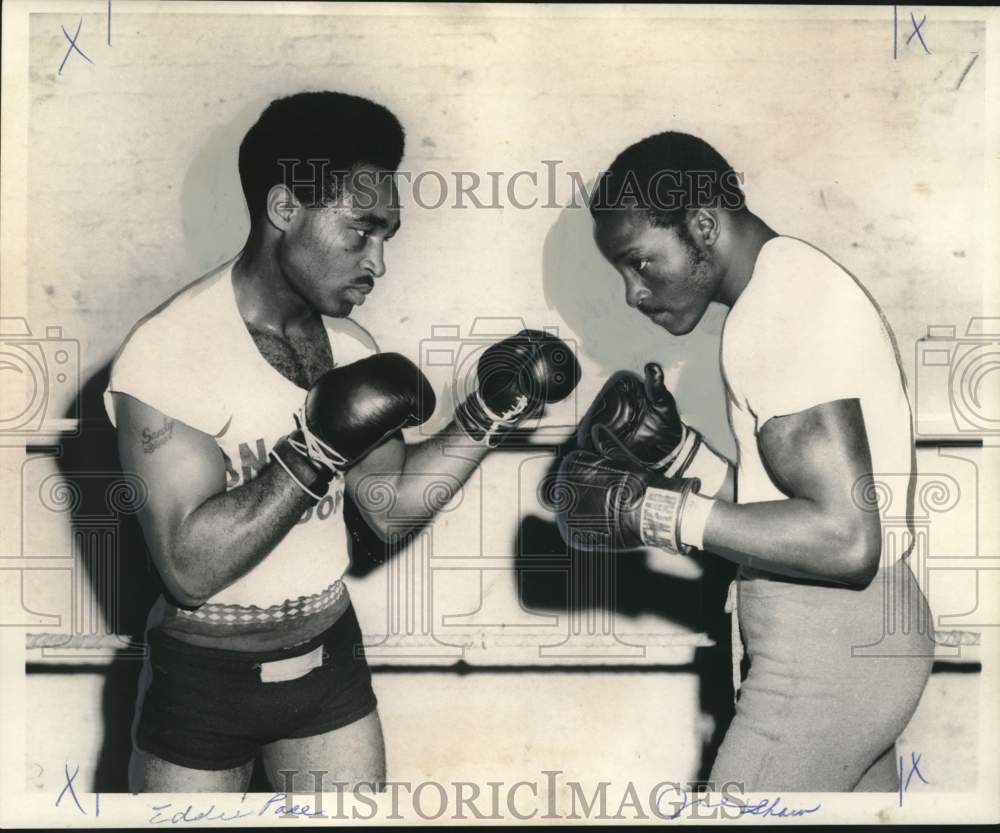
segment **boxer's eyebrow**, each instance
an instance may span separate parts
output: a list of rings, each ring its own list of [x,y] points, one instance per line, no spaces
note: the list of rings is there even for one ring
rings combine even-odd
[[[635,253],[638,251],[638,247],[634,246],[630,246],[621,252],[615,257],[614,262],[618,262]]]
[[[377,228],[389,230],[389,235],[395,234],[402,224],[398,220],[390,229],[388,220],[378,215],[368,212],[364,212],[359,214],[354,215],[352,219],[355,221],[367,224]]]

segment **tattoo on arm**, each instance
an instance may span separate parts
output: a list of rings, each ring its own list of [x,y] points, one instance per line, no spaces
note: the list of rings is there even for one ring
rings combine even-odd
[[[153,430],[147,427],[143,428],[142,433],[142,444],[144,453],[150,454],[165,444],[172,438],[172,434],[175,421],[173,419],[165,418],[161,429]]]

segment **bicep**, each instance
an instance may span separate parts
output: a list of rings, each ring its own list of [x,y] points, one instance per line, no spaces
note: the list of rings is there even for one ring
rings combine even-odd
[[[872,477],[872,460],[861,405],[857,399],[842,399],[821,404],[800,412],[770,418],[759,431],[758,444],[761,456],[775,485],[790,497],[808,499],[836,510],[847,511],[860,509],[855,496],[868,493],[867,485]]]
[[[118,432],[118,445],[123,469],[139,476],[145,484],[148,494],[147,501],[140,513],[140,518],[151,552],[158,567],[162,567],[180,526],[187,516],[212,496],[225,490],[225,466],[220,449],[212,437],[185,424],[126,394],[113,394]]]

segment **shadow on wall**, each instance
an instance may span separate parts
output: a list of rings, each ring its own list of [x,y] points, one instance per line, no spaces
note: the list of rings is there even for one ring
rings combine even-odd
[[[232,257],[241,250],[249,231],[250,223],[239,177],[238,164],[239,146],[246,133],[275,95],[255,97],[228,121],[213,128],[189,165],[180,192],[182,225],[192,276],[204,274]]]
[[[514,547],[518,596],[524,609],[549,612],[555,610],[572,621],[585,622],[603,621],[605,617],[593,615],[602,610],[619,617],[634,618],[648,614],[676,624],[692,632],[706,634],[716,645],[696,649],[692,669],[699,679],[699,707],[704,719],[701,729],[701,762],[697,778],[706,779],[733,714],[733,704],[729,662],[731,647],[728,615],[723,611],[728,588],[736,573],[735,564],[709,553],[696,552],[690,556],[702,573],[694,579],[652,570],[647,557],[640,552],[585,552],[566,545],[553,519],[530,514],[520,519]],[[543,479],[554,478],[562,457],[575,449],[573,438],[559,449]]]
[[[79,495],[69,513],[74,555],[83,580],[75,583],[73,592],[82,595],[74,604],[74,632],[127,634],[141,641],[148,612],[163,587],[150,560],[136,514],[110,506],[130,490],[118,458],[116,434],[104,411],[103,396],[110,370],[110,361],[82,384],[78,398],[65,416],[81,418],[80,435],[63,439],[58,464],[61,479],[70,484],[69,489]],[[262,96],[245,105],[232,119],[212,129],[188,167],[180,193],[180,211],[189,264],[182,269],[191,277],[203,274],[238,253],[248,233],[249,221],[238,174],[238,148],[243,137],[273,96]],[[103,738],[92,789],[111,792],[127,789],[126,763],[131,749],[130,732],[141,662],[117,662],[105,681],[102,697]],[[150,297],[149,309],[161,303],[164,297]],[[118,489],[113,500],[110,489]]]
[[[735,441],[729,426],[720,363],[720,344],[727,308],[712,303],[698,326],[688,336],[676,337],[626,305],[623,280],[602,257],[593,239],[593,221],[586,207],[564,207],[546,238],[543,251],[543,286],[546,300],[576,335],[580,360],[602,376],[588,387],[592,397],[606,378],[621,368],[641,373],[646,362],[659,361],[683,417],[719,452],[735,460]],[[520,521],[516,550],[519,567],[519,594],[525,607],[564,610],[573,603],[567,587],[581,588],[589,577],[608,574],[600,559],[613,559],[616,593],[598,604],[628,618],[650,613],[708,635],[717,645],[695,651],[695,669],[700,681],[700,709],[708,719],[703,737],[701,778],[706,778],[733,712],[729,659],[730,644],[729,617],[723,612],[726,590],[735,573],[734,565],[712,554],[696,554],[703,574],[696,580],[667,575],[651,569],[640,553],[602,554],[568,551],[554,523],[542,517],[526,517]],[[569,555],[569,580],[530,569],[533,560]],[[572,438],[554,460],[552,474],[561,455],[572,450]],[[581,410],[591,403],[580,401]]]
[[[78,436],[63,438],[58,465],[60,478],[77,497],[69,508],[69,522],[76,569],[81,571],[83,581],[74,582],[73,634],[116,634],[132,635],[140,643],[148,613],[162,587],[149,557],[135,511],[144,499],[144,490],[122,473],[118,455],[116,433],[106,415],[102,401],[111,365],[105,365],[81,386],[78,399],[66,416],[80,415],[81,429]],[[141,661],[115,662],[103,683],[101,716],[104,734],[96,767],[94,784],[90,789],[112,792],[127,790],[126,763],[131,750],[130,731]]]
[[[584,365],[589,360],[604,379],[618,369],[630,369],[640,373],[647,361],[657,361],[663,366],[668,386],[676,397],[681,413],[692,426],[698,428],[714,448],[731,459],[735,458],[735,443],[728,425],[719,358],[720,341],[726,308],[713,303],[696,329],[686,336],[676,337],[626,305],[622,279],[602,257],[592,238],[592,219],[585,207],[563,209],[546,238],[543,251],[543,285],[546,301],[574,331]],[[588,407],[590,402],[580,402],[581,407]]]

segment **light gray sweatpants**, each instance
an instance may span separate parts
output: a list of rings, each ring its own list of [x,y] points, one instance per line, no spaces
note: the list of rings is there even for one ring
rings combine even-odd
[[[740,691],[735,716],[718,753],[710,778],[713,783],[742,782],[746,791],[895,791],[898,781],[894,745],[916,709],[930,673],[934,651],[930,611],[907,563],[903,561],[882,569],[867,588],[859,590],[781,580],[770,574],[743,572],[738,580],[738,618],[751,667]]]

